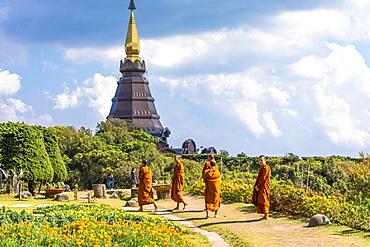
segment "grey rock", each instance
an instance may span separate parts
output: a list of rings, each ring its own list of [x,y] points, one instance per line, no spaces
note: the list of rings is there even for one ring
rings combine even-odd
[[[309,227],[313,227],[322,225],[331,224],[331,222],[327,216],[321,214],[317,214],[313,216],[310,220],[308,225]]]
[[[139,205],[138,202],[137,202],[133,200],[129,200],[131,201],[127,201],[125,206],[133,207],[134,206],[138,206]]]
[[[69,201],[69,197],[66,195],[62,193],[63,194],[59,194],[56,196],[56,200],[61,201]]]
[[[32,194],[28,191],[24,191],[22,192],[21,193],[22,197],[28,198],[26,197],[32,197]]]

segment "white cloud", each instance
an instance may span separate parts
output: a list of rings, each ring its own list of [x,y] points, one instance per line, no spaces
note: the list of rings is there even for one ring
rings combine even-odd
[[[281,136],[283,134],[282,131],[279,130],[277,125],[275,121],[274,122],[273,113],[271,112],[264,112],[266,113],[262,114],[263,122],[264,122],[267,129],[271,132],[272,136],[277,137]]]
[[[298,112],[299,111],[285,108],[281,111],[283,112],[283,116],[291,116],[297,118],[298,116]]]
[[[193,76],[183,78],[179,80],[168,79],[161,77],[159,81],[161,85],[170,90],[171,94],[179,94],[197,108],[209,108],[212,104],[212,108],[217,109],[217,114],[221,114],[226,115],[241,122],[254,136],[258,138],[267,133],[265,129],[268,129],[270,134],[274,137],[278,137],[282,135],[282,131],[278,127],[273,117],[284,116],[290,115],[296,117],[297,115],[296,111],[287,108],[290,104],[290,97],[289,93],[280,89],[280,85],[267,76],[262,69],[252,68],[244,72],[232,74],[217,74]],[[268,114],[259,113],[265,111],[270,109]],[[276,110],[276,116],[271,112]]]
[[[124,59],[125,55],[124,46],[115,46],[117,47],[103,48],[88,47],[80,48],[59,48],[63,53],[63,58],[66,60],[70,60],[77,64],[84,64],[88,63],[92,61],[98,62],[102,64],[104,68],[117,68],[119,61]]]
[[[259,119],[259,115],[257,107],[257,102],[233,102],[235,103],[231,104],[229,110],[235,114],[237,114],[240,121],[242,121],[246,128],[250,130],[257,138],[261,136],[261,135],[265,133],[265,131],[262,125],[260,124]]]
[[[327,67],[323,64],[322,65],[321,59],[317,57],[314,55],[311,55],[304,57],[299,61],[296,63],[292,65],[292,69],[295,70],[295,74],[310,78],[318,78],[322,77],[322,75],[328,71],[326,71]]]
[[[19,117],[17,116],[16,111],[13,107],[5,103],[4,101],[0,100],[0,122],[6,122],[10,121],[15,122],[19,121]]]
[[[41,115],[36,118],[21,120],[30,125],[34,125],[49,126],[53,123],[53,119],[51,115],[49,114],[45,114]]]
[[[12,74],[7,70],[0,70],[0,95],[10,95],[14,94],[21,89],[21,84],[20,82],[21,78],[20,76],[16,74]]]
[[[169,67],[176,66],[185,62],[189,62],[197,58],[209,53],[213,45],[221,40],[223,40],[226,33],[222,30],[217,32],[207,32],[202,34],[196,35],[182,35],[171,37],[164,38],[160,39],[144,39],[141,41],[142,45],[142,56],[153,64],[158,66]]]
[[[81,91],[81,89],[77,89],[77,90],[70,93],[69,91],[66,91],[61,94],[55,96],[53,100],[55,101],[54,109],[66,109],[75,107],[79,105],[80,105],[79,98],[80,97],[82,96]]]
[[[8,98],[7,101],[12,108],[16,111],[20,112],[21,113],[32,112],[32,107],[25,104],[25,103],[18,99]]]
[[[290,96],[288,92],[284,91],[281,90],[276,87],[269,86],[267,89],[267,90],[270,94],[272,99],[278,103],[278,105],[283,106],[287,106],[290,104],[288,100],[290,99]]]
[[[53,120],[50,114],[46,114],[36,117],[33,111],[32,106],[28,105],[19,99],[11,98],[7,97],[16,93],[21,89],[21,79],[22,79],[19,75],[10,73],[10,71],[6,70],[0,70],[0,96],[3,96],[3,99],[0,99],[0,122],[9,122],[7,121],[16,122],[24,122],[31,125],[46,125],[51,124]]]
[[[359,41],[370,37],[370,15],[366,14],[370,11],[370,5],[361,3],[357,1],[348,1],[335,8],[326,8],[303,11],[285,11],[266,20],[265,26],[253,27],[248,24],[241,25],[231,29],[222,28],[218,30],[186,35],[181,35],[152,39],[141,39],[141,52],[140,57],[146,61],[151,70],[156,67],[171,68],[180,68],[190,66],[194,67],[201,66],[205,69],[210,66],[227,70],[246,61],[254,60],[255,67],[259,62],[277,64],[287,59],[294,59],[314,53],[320,53],[328,40],[337,39],[347,42]],[[87,47],[83,48],[60,48],[64,53],[64,58],[80,64],[95,61],[100,63],[107,68],[117,67],[117,62],[125,57],[124,44],[112,47],[104,48]],[[301,62],[310,62],[308,59]]]
[[[7,121],[16,122],[23,122],[30,125],[40,125],[45,126],[49,125],[54,121],[50,114],[46,114],[36,117],[31,106],[27,105],[19,99],[10,98],[5,101],[0,100],[0,122],[9,122]]]
[[[342,46],[332,43],[328,43],[327,46],[330,50],[326,57],[321,58],[313,55],[302,59],[292,66],[297,75],[303,76],[309,79],[309,82],[313,84],[312,91],[312,97],[316,102],[318,109],[314,118],[322,127],[322,130],[334,144],[361,147],[370,144],[370,130],[367,123],[370,121],[370,117],[366,114],[370,93],[370,70],[367,66],[363,57],[356,49],[353,45],[348,45]],[[304,69],[308,69],[309,73],[305,73]],[[309,64],[301,61],[310,61]]]
[[[321,103],[322,108],[326,114],[324,114],[320,117],[316,119],[325,129],[326,133],[334,144],[341,144],[352,145],[361,147],[369,143],[370,134],[367,132],[358,128],[357,120],[351,116],[350,106],[345,100],[338,97],[338,96],[334,94],[329,96],[323,95],[317,95]]]
[[[87,78],[83,83],[84,86],[79,86],[74,90],[70,90],[66,84],[63,85],[64,89],[64,92],[58,95],[54,96],[47,96],[55,102],[54,108],[59,109],[66,109],[75,107],[83,105],[87,105],[88,107],[92,108],[94,112],[98,112],[102,116],[106,117],[108,115],[111,104],[111,100],[113,97],[117,86],[116,79],[111,76],[105,77],[98,73],[97,73],[91,78]]]
[[[43,66],[42,70],[45,71],[54,71],[58,69],[58,65],[51,62],[44,61],[42,62]]]

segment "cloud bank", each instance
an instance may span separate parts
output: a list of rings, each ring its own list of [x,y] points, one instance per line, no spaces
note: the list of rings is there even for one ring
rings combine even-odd
[[[243,24],[232,29],[226,28],[186,35],[180,35],[141,40],[141,57],[146,61],[147,67],[151,72],[151,83],[171,99],[180,98],[188,102],[189,112],[182,113],[195,123],[199,122],[199,114],[189,114],[196,109],[200,112],[208,110],[210,103],[215,114],[227,118],[245,128],[246,139],[253,140],[268,138],[291,141],[295,138],[292,128],[299,130],[303,137],[310,138],[313,132],[318,136],[334,145],[359,149],[370,144],[370,129],[368,125],[370,114],[369,104],[370,86],[370,71],[364,56],[354,43],[368,42],[370,38],[370,4],[359,1],[348,1],[333,8],[324,8],[302,11],[286,11],[270,17],[260,27]],[[84,85],[72,90],[65,88],[63,93],[54,97],[56,109],[65,109],[85,104],[105,116],[109,113],[110,101],[116,86],[113,82],[113,78],[95,74],[93,78],[85,80]],[[99,62],[104,66],[115,64],[124,56],[122,46],[107,48],[63,48],[64,59],[77,63]],[[100,86],[110,88],[100,95],[96,94]],[[182,110],[170,109],[173,114],[180,114]],[[188,124],[189,132],[194,131],[194,125]]]

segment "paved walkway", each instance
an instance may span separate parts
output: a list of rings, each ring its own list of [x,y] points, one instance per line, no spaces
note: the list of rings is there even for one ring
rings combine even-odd
[[[192,221],[176,216],[169,211],[165,210],[159,208],[159,212],[154,212],[154,207],[151,203],[151,205],[147,205],[143,206],[145,209],[150,210],[157,214],[183,225],[191,229],[195,232],[201,233],[207,237],[209,242],[211,243],[213,247],[226,247],[230,246],[221,236],[214,232],[211,232],[200,228],[194,225]],[[136,207],[123,207],[121,208],[127,211],[136,211],[139,209]],[[130,194],[130,189],[124,191],[129,194]]]
[[[229,244],[225,242],[223,238],[219,235],[217,233],[208,231],[195,226],[193,222],[189,220],[173,215],[170,211],[162,210],[164,209],[159,209],[158,212],[153,212],[155,213],[169,219],[181,224],[191,229],[195,232],[201,233],[202,234],[206,236],[213,247],[225,247],[230,246]],[[143,208],[148,209],[154,211],[154,206],[152,205],[147,205]]]

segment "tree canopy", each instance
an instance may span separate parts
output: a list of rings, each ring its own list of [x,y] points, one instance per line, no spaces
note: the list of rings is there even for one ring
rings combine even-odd
[[[23,179],[28,185],[28,189],[33,193],[37,184],[42,183],[51,182],[55,179],[62,179],[66,177],[66,168],[60,155],[58,146],[56,141],[56,137],[54,132],[43,127],[37,126],[29,126],[23,123],[15,123],[9,122],[0,124],[0,166],[5,170],[13,170],[19,172],[23,169],[24,175]]]

